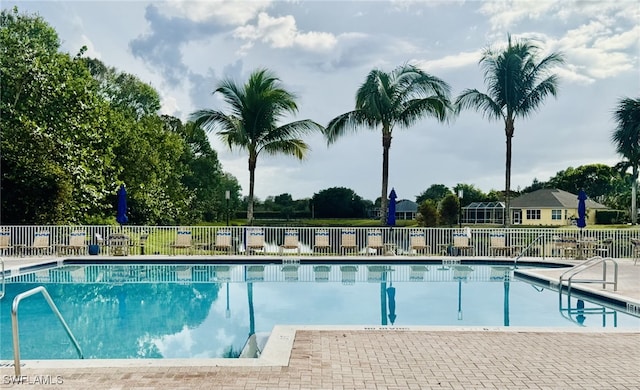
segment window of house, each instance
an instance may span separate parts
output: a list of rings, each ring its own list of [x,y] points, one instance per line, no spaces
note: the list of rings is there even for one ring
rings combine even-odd
[[[527,219],[532,220],[540,220],[541,218],[541,210],[526,210],[526,215]]]
[[[554,220],[561,220],[562,218],[562,210],[551,210],[551,219]]]

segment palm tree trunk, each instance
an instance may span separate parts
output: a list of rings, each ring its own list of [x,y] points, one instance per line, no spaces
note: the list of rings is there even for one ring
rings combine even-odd
[[[631,221],[634,226],[637,222],[637,199],[638,177],[638,166],[634,165],[632,173],[633,179],[632,188],[631,211]]]
[[[506,151],[505,174],[505,208],[504,225],[505,227],[509,226],[511,222],[510,201],[510,192],[511,170],[512,148],[512,141],[514,130],[514,126],[513,119],[507,119],[506,124],[505,130],[506,136]]]
[[[384,126],[383,131],[383,138],[382,142],[383,150],[382,173],[382,181],[381,204],[381,210],[380,220],[382,226],[386,224],[388,205],[387,195],[388,191],[389,162],[389,152],[392,138],[391,133],[388,129],[388,126]]]
[[[255,176],[255,172],[257,157],[250,153],[249,162],[249,172],[250,176],[249,183],[249,192],[247,210],[247,221],[248,225],[252,225],[254,217],[254,192]]]

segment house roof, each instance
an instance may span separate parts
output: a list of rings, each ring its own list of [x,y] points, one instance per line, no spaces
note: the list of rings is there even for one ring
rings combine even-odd
[[[396,206],[396,212],[416,212],[417,210],[417,203],[414,202],[410,200],[404,199],[397,201]]]
[[[566,208],[570,209],[577,208],[577,195],[558,189],[544,188],[533,192],[524,194],[512,200],[510,207],[513,208]],[[607,209],[608,207],[590,199],[586,199],[586,207],[593,209]]]

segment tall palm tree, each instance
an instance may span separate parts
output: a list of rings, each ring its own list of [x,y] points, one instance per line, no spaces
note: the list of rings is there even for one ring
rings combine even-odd
[[[247,218],[249,225],[253,220],[255,172],[258,157],[261,152],[273,155],[280,154],[292,155],[303,161],[310,147],[299,137],[314,131],[322,131],[323,127],[317,123],[308,119],[291,122],[283,125],[277,125],[278,121],[288,114],[295,114],[298,109],[295,95],[281,87],[280,79],[267,69],[258,69],[251,74],[245,85],[239,85],[229,78],[219,83],[213,93],[221,95],[230,108],[230,113],[209,109],[200,110],[193,113],[190,118],[209,132],[215,130],[232,151],[234,146],[242,150],[248,151],[249,187]]]
[[[616,152],[626,159],[617,165],[624,172],[630,167],[632,170],[632,179],[631,220],[634,225],[637,221],[637,201],[638,171],[640,164],[640,99],[622,98],[619,102],[614,114],[614,118],[617,123],[616,128],[612,134],[611,139],[616,147]]]
[[[389,73],[376,69],[372,70],[357,91],[355,109],[351,111],[338,116],[330,121],[325,131],[325,135],[328,144],[334,143],[337,139],[347,133],[356,131],[359,127],[364,126],[374,129],[381,126],[383,151],[382,172],[381,209],[380,221],[383,225],[386,219],[387,207],[389,164],[389,154],[394,126],[408,127],[424,116],[432,116],[443,122],[447,117],[451,107],[449,95],[450,91],[449,85],[440,79],[430,75],[413,65],[406,64],[396,68]]]
[[[556,52],[552,53],[538,61],[539,48],[530,40],[525,39],[513,42],[509,34],[507,48],[497,50],[490,48],[485,49],[479,62],[484,70],[484,79],[488,89],[488,93],[482,93],[475,89],[465,89],[456,100],[456,110],[471,108],[480,112],[489,119],[504,121],[506,140],[505,198],[505,226],[510,217],[510,198],[512,143],[515,127],[515,118],[526,118],[536,111],[548,95],[556,96],[558,83],[558,77],[550,72],[553,67],[564,63],[563,54]]]

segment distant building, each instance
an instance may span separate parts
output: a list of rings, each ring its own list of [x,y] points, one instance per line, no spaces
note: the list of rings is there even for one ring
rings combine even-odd
[[[417,212],[418,205],[414,202],[406,199],[401,199],[396,204],[396,219],[403,220],[411,220],[415,219]]]
[[[462,223],[469,224],[504,224],[504,214],[505,206],[504,202],[471,202],[468,206],[462,207]]]
[[[418,205],[414,202],[406,199],[401,199],[396,202],[396,220],[411,220],[415,219],[417,212]],[[376,208],[373,210],[373,214],[372,218],[376,219],[380,219],[380,208]]]
[[[574,225],[578,215],[578,202],[577,195],[562,190],[545,188],[529,193],[524,194],[512,200],[510,206],[511,212],[512,224],[554,226]],[[593,225],[596,221],[596,210],[605,210],[609,208],[601,204],[590,199],[586,199],[587,224]]]

